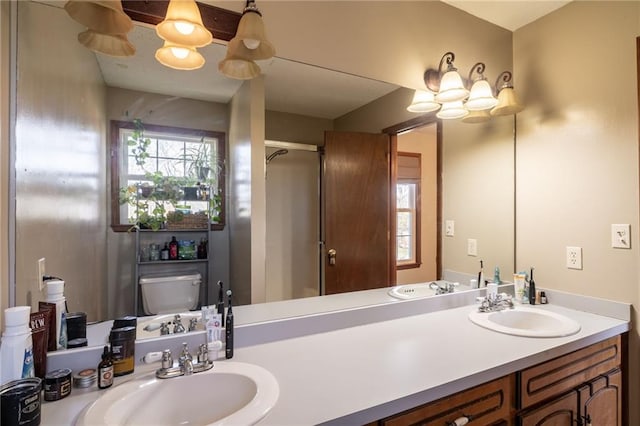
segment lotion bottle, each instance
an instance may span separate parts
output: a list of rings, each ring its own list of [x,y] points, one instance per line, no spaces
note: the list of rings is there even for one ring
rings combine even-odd
[[[5,309],[4,313],[5,321],[5,327],[0,344],[0,385],[4,384],[11,381],[26,378],[30,378],[35,376],[33,352],[33,343],[31,331],[29,325],[31,306],[18,306]]]
[[[66,316],[66,299],[64,295],[64,286],[65,282],[61,280],[51,280],[47,282],[46,287],[47,291],[46,302],[56,304],[56,316],[55,320],[56,326],[56,342],[57,350],[66,349],[67,345]]]

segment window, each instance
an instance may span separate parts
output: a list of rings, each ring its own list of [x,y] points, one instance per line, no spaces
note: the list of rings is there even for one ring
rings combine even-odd
[[[136,223],[156,229],[173,214],[188,211],[193,213],[206,212],[212,229],[222,229],[224,225],[224,161],[225,133],[146,124],[137,120],[130,122],[111,121],[111,196],[112,230],[127,231]]]
[[[421,262],[420,255],[420,154],[408,153],[398,153],[398,174],[396,186],[396,263],[398,269],[405,269],[419,267]]]

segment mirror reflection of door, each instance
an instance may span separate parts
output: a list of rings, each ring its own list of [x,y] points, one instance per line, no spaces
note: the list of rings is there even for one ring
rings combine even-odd
[[[390,208],[392,195],[390,188],[391,180],[392,148],[390,135],[378,134],[343,132],[325,132],[325,156],[323,186],[324,194],[324,225],[325,243],[324,260],[325,294],[331,294],[385,287],[395,283],[395,270],[392,266],[390,254],[394,245],[390,234],[392,217]]]

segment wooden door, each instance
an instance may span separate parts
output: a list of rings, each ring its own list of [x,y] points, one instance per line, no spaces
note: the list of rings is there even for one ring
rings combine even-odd
[[[574,426],[579,425],[578,420],[578,394],[575,390],[557,398],[546,404],[520,415],[518,424],[522,426]]]
[[[586,386],[580,390],[580,402],[584,425],[589,424],[596,426],[602,425],[611,426],[622,426],[622,413],[621,390],[622,376],[620,368],[610,373],[593,380]]]
[[[324,248],[325,294],[330,294],[385,287],[395,282],[395,268],[392,268],[391,213],[391,138],[385,134],[342,132],[325,132],[325,156],[323,186],[324,206]]]

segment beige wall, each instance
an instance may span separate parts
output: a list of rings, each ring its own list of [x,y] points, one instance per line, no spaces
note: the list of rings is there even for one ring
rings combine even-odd
[[[443,159],[443,225],[447,219],[455,222],[455,235],[451,237],[443,236],[443,270],[475,274],[480,269],[480,260],[484,261],[485,276],[492,279],[495,266],[500,268],[502,280],[511,281],[514,270],[514,161],[513,116],[493,117],[489,122],[478,124],[469,124],[458,121],[443,121],[442,139]],[[467,255],[467,239],[475,239],[477,243],[477,256]]]
[[[66,282],[65,290],[69,311],[86,311],[88,321],[103,317],[106,268],[106,159],[105,88],[94,55],[86,49],[51,49],[51,45],[75,45],[77,33],[84,28],[69,20],[64,10],[30,2],[18,2],[18,25],[20,33],[18,48],[18,97],[16,131],[16,260],[17,304],[35,307],[43,297],[38,288],[37,259],[45,257],[47,273],[63,278]],[[43,33],[42,29],[59,22],[58,31]],[[42,73],[44,63],[48,72]]]
[[[396,275],[398,284],[403,284],[430,281],[438,279],[437,270],[437,157],[437,124],[432,124],[398,136],[397,147],[398,152],[408,152],[421,154],[421,180],[420,185],[421,207],[421,265],[417,268],[398,270]]]
[[[639,282],[638,183],[638,126],[636,48],[636,37],[640,35],[640,2],[574,2],[514,33],[515,82],[527,109],[518,116],[517,165],[517,257],[519,268],[535,266],[538,286],[552,288],[634,304],[633,328],[630,334],[630,424],[640,424],[640,406],[636,403],[640,397],[640,367],[638,327]],[[632,250],[611,249],[610,226],[615,223],[631,223]],[[583,270],[570,270],[565,267],[565,246],[580,246],[583,250]]]
[[[333,130],[333,121],[329,119],[318,118],[294,114],[271,111],[266,111],[265,118],[265,140],[285,141],[317,145],[322,145],[324,142],[324,132],[328,130]]]

